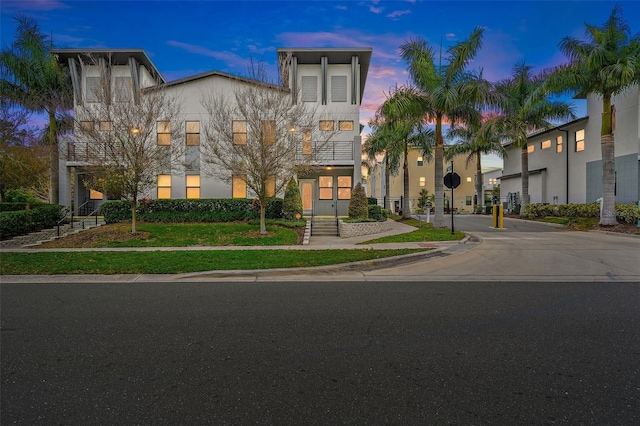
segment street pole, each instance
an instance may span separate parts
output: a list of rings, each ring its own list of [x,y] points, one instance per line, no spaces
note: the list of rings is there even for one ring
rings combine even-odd
[[[452,185],[451,190],[452,193],[450,206],[451,212],[451,235],[455,235],[454,228],[454,216],[453,212],[454,202],[454,185]],[[453,176],[454,170],[454,163],[452,159],[451,164],[451,172]]]

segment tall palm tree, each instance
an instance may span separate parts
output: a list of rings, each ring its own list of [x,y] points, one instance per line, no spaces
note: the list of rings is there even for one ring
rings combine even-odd
[[[629,27],[622,17],[622,8],[615,6],[606,22],[600,27],[586,24],[585,41],[568,36],[562,39],[558,46],[569,60],[568,64],[557,67],[548,79],[548,85],[553,91],[577,93],[584,96],[595,95],[602,99],[601,149],[603,173],[603,207],[599,225],[616,225],[615,204],[615,162],[613,125],[615,113],[611,103],[613,96],[623,94],[634,86],[640,84],[640,33],[631,37]]]
[[[458,141],[454,144],[449,146],[445,152],[445,158],[448,162],[460,155],[466,155],[466,163],[467,167],[474,160],[476,165],[475,191],[477,199],[477,205],[484,205],[482,164],[481,159],[482,155],[491,154],[498,154],[501,158],[504,154],[504,148],[498,135],[488,130],[483,129],[480,123],[475,122],[468,125],[452,128],[448,133],[447,137]],[[488,115],[485,121],[490,120],[494,115]]]
[[[73,106],[71,81],[66,68],[62,67],[55,56],[49,53],[53,43],[47,36],[41,33],[39,26],[34,19],[25,15],[20,14],[15,17],[17,24],[16,37],[12,45],[2,49],[0,56],[0,90],[3,94],[3,99],[35,113],[44,113],[49,117],[48,129],[45,139],[51,148],[50,165],[51,170],[50,185],[50,203],[59,203],[59,187],[58,164],[59,154],[57,142],[59,132],[58,125],[59,114]]]
[[[488,95],[486,83],[479,74],[467,70],[467,65],[480,49],[483,29],[477,27],[465,41],[459,42],[447,49],[446,64],[442,64],[442,59],[436,58],[436,51],[423,40],[418,38],[409,40],[400,46],[401,55],[408,64],[410,74],[415,88],[415,92],[406,92],[410,95],[418,95],[404,104],[406,108],[413,108],[417,104],[428,122],[435,124],[435,146],[434,151],[435,171],[434,175],[435,191],[435,204],[434,227],[445,227],[444,212],[443,165],[444,151],[443,124],[461,121],[468,122],[479,119],[480,113],[479,108],[486,100]]]
[[[408,154],[411,148],[419,149],[424,157],[430,157],[433,143],[433,132],[424,126],[423,117],[416,109],[408,109],[403,107],[404,103],[398,101],[407,97],[407,92],[412,90],[408,88],[400,88],[396,87],[394,91],[381,106],[370,123],[373,131],[365,143],[365,151],[372,160],[378,154],[385,154],[385,164],[387,195],[387,200],[389,185],[388,178],[390,174],[397,174],[402,163],[403,173],[403,195],[402,218],[411,218]]]
[[[497,134],[521,150],[521,177],[522,185],[520,214],[524,214],[525,205],[530,203],[529,190],[529,174],[527,140],[528,134],[537,130],[553,127],[552,120],[564,120],[575,117],[572,106],[565,101],[550,101],[544,89],[545,80],[542,74],[537,76],[532,73],[532,67],[520,61],[513,68],[512,76],[496,84],[496,91],[499,95],[499,104],[500,114],[488,120],[483,127],[485,132]]]

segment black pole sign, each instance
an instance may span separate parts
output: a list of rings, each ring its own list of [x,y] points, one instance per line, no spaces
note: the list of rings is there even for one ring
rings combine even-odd
[[[452,170],[454,165],[452,160],[451,165],[451,172],[447,173],[444,177],[444,184],[447,188],[451,189],[452,194],[451,195],[451,201],[450,205],[451,215],[451,230],[453,236],[454,234],[454,218],[453,213],[454,199],[453,195],[455,187],[456,188],[461,184],[461,180],[459,175]]]

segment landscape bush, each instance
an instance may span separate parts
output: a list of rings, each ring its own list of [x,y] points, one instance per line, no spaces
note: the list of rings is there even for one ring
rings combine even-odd
[[[285,190],[285,192],[282,209],[282,214],[285,219],[294,219],[298,215],[302,218],[303,212],[303,207],[302,200],[300,192],[299,187],[295,179],[292,177],[289,181]]]
[[[25,210],[26,210],[28,205],[30,207],[29,203],[23,202],[2,202],[4,203],[0,203],[0,212],[16,211]]]
[[[367,219],[368,217],[368,207],[367,198],[362,184],[358,182],[352,191],[351,197],[348,206],[348,215],[350,219],[358,219],[356,218]]]
[[[32,208],[27,210],[0,212],[0,239],[6,239],[38,231],[46,228],[50,228],[56,225],[58,221],[64,217],[65,210],[64,206],[39,203]]]
[[[388,215],[388,211],[384,209],[380,206],[376,204],[376,205],[369,204],[368,207],[368,217],[376,221],[383,222],[387,220]]]
[[[600,203],[576,204],[562,204],[558,205],[548,204],[526,204],[525,209],[524,216],[529,219],[533,219],[544,218],[548,216],[572,218],[587,217],[600,217]],[[640,215],[637,204],[615,204],[616,218],[619,222],[628,223],[636,223]]]
[[[377,205],[378,203],[378,199],[375,197],[367,197],[367,201],[368,205]]]
[[[226,222],[259,218],[259,204],[256,200],[244,199],[163,199],[159,200],[143,199],[138,203],[137,214],[138,220],[147,222],[166,223],[205,222]],[[123,201],[107,201],[101,205],[101,212],[104,216],[105,222],[112,223],[132,220],[129,204]],[[266,210],[266,218],[271,219],[278,219],[282,217],[282,199],[274,198],[269,203]]]

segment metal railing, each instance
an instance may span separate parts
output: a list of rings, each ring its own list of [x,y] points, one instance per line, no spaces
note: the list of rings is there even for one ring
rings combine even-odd
[[[70,226],[72,230],[74,227],[74,221],[75,221],[74,217],[75,213],[80,211],[88,204],[93,202],[92,200],[88,200],[75,209],[70,211]],[[85,229],[85,222],[87,219],[95,214],[95,219],[96,227],[98,224],[98,212],[101,208],[99,206],[90,213],[86,215],[81,215],[85,217],[80,222],[82,229]],[[66,213],[65,216],[57,222],[57,236],[60,237],[60,225],[68,219]],[[80,216],[79,214],[76,216]]]

